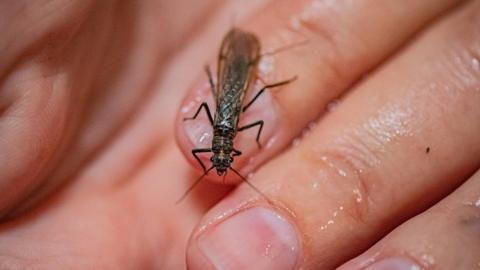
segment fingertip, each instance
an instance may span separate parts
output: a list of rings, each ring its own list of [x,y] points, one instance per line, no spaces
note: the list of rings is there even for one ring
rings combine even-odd
[[[213,99],[209,94],[209,86],[205,79],[202,79],[193,86],[187,95],[183,100],[177,113],[175,124],[175,138],[178,146],[189,163],[200,172],[202,168],[192,154],[193,149],[209,147],[213,136],[213,130],[206,114],[202,109],[194,120],[193,117],[203,102],[207,102],[209,109],[215,108],[212,105],[214,104]],[[205,155],[198,155],[204,163],[209,162]]]
[[[274,145],[278,136],[274,133],[279,127],[279,116],[275,106],[273,96],[269,93],[265,93],[248,111],[240,113],[240,120],[233,141],[233,147],[243,153],[234,157],[234,161],[231,165],[244,175],[248,174],[273,153],[278,151],[278,145]],[[192,150],[197,149],[207,149],[212,147],[213,134],[214,130],[208,118],[205,107],[201,108],[203,102],[206,102],[211,115],[215,117],[216,108],[214,99],[211,93],[207,79],[203,78],[200,82],[195,85],[183,101],[177,114],[176,127],[176,140],[180,149],[188,161],[196,168],[200,171],[202,167],[192,154]],[[221,184],[237,184],[241,182],[240,178],[236,177],[232,174],[227,174],[226,178],[218,177],[214,174],[206,176],[206,179]],[[262,86],[261,84],[255,84],[246,94],[245,101],[249,101],[258,91]],[[202,153],[197,155],[207,168],[209,167],[211,154],[206,153]],[[261,131],[259,127],[261,124],[254,125],[252,124],[262,121]],[[257,136],[260,131],[259,141],[257,143]],[[251,126],[242,130],[240,127]]]
[[[284,269],[295,269],[300,256],[300,241],[295,227],[289,219],[274,209],[263,206],[254,206],[237,210],[218,220],[208,221],[190,241],[187,251],[187,264],[190,269]]]

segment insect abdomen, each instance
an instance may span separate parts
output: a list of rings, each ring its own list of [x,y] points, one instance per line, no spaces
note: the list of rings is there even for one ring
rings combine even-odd
[[[232,129],[224,126],[220,126],[220,127],[217,126],[214,130],[214,135],[212,141],[212,148],[213,152],[220,152],[218,151],[222,150],[225,152],[229,153],[232,151],[233,147],[233,139],[235,135],[235,130]]]

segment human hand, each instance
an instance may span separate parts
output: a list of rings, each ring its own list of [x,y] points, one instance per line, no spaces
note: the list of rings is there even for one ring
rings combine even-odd
[[[283,45],[305,37],[309,40],[309,44],[275,56],[273,71],[260,73],[265,83],[272,83],[298,74],[298,81],[267,94],[245,114],[239,126],[261,119],[266,122],[262,134],[264,149],[257,151],[255,143],[255,131],[238,133],[237,146],[244,153],[232,164],[245,175],[262,165],[249,180],[272,201],[273,205],[244,183],[206,214],[194,232],[188,247],[187,263],[193,269],[333,269],[362,253],[340,269],[473,269],[478,267],[478,247],[474,236],[478,231],[480,201],[479,197],[480,175],[469,177],[479,168],[480,142],[478,134],[480,130],[480,62],[479,3],[468,3],[454,11],[454,1],[385,1],[381,2],[351,1],[320,2],[314,1],[305,7],[296,3],[283,6],[277,2],[245,25],[243,29],[253,29],[269,48],[280,47],[277,36],[283,36]],[[211,128],[206,119],[182,123],[181,118],[193,115],[200,102],[209,98],[208,84],[204,78],[185,100],[177,124],[181,149],[193,165],[199,167],[189,150],[210,146],[207,139]],[[226,182],[238,181],[234,174],[228,174]],[[215,182],[224,181],[213,174],[208,179]],[[284,22],[292,23],[289,29],[279,28]],[[300,140],[294,139],[303,129],[305,134]],[[328,105],[338,95],[340,100]],[[295,147],[282,151],[292,143]]]
[[[463,182],[478,166],[477,116],[478,82],[472,72],[475,35],[457,29],[475,30],[474,13],[479,8],[469,5],[452,17],[442,17],[444,22],[426,29],[425,34],[353,89],[352,84],[393,54],[427,23],[453,8],[455,1],[385,2],[381,5],[357,2],[321,4],[298,29],[290,29],[294,40],[299,32],[310,41],[307,45],[276,56],[273,71],[266,80],[298,75],[298,81],[263,97],[241,121],[263,118],[266,123],[262,137],[266,147],[257,152],[253,133],[240,134],[237,143],[244,154],[233,163],[245,174],[271,158],[278,156],[255,173],[251,181],[275,203],[275,208],[247,186],[242,185],[204,216],[189,242],[187,257],[190,269],[204,269],[207,263],[198,248],[204,248],[215,264],[234,269],[291,269],[292,264],[307,269],[331,269],[358,254],[386,235],[379,245],[385,247],[374,260],[393,255],[427,261],[433,257],[437,268],[452,269],[450,258],[464,257],[465,268],[476,264],[475,257],[465,258],[465,252],[457,255],[435,241],[458,240],[459,235],[440,233],[459,224],[434,212],[451,208],[450,217],[474,217],[474,207],[456,203],[474,200],[473,194],[452,194],[453,203],[444,202],[424,213],[425,219],[413,218],[389,235],[389,231],[435,203]],[[68,27],[44,27],[60,35],[29,35],[23,46],[16,46],[18,53],[5,53],[2,90],[1,94],[23,102],[12,103],[25,107],[3,106],[3,122],[18,128],[2,129],[6,156],[19,164],[2,162],[2,199],[2,209],[21,209],[33,204],[60,183],[68,180],[64,187],[33,210],[2,225],[0,235],[1,264],[3,268],[76,269],[181,269],[188,237],[195,223],[227,191],[204,181],[179,207],[173,204],[200,173],[189,170],[174,143],[173,119],[183,93],[196,77],[205,86],[205,75],[199,71],[207,60],[215,59],[219,40],[228,28],[221,8],[213,9],[219,3],[203,2],[193,9],[191,0],[173,4],[144,2],[140,5],[84,2],[64,8],[56,26],[69,22]],[[242,28],[255,31],[266,48],[284,44],[285,40],[274,40],[293,14],[300,14],[305,3],[284,1],[267,4]],[[309,123],[322,115],[327,103],[348,90],[348,94],[332,112],[322,117],[296,148],[280,153]],[[194,146],[183,129],[192,125],[202,132],[202,121],[186,124],[180,119],[192,111],[184,110],[177,118],[176,127],[180,148],[192,162],[190,151]],[[187,106],[205,87],[194,87],[184,102]],[[426,223],[430,216],[437,217],[440,227]],[[247,7],[253,14],[257,3]],[[368,254],[378,254],[376,245]],[[426,239],[420,243],[415,241],[421,236]],[[455,159],[445,160],[455,152]],[[179,44],[189,44],[179,50]]]
[[[176,207],[173,203],[183,191],[184,182],[195,176],[180,154],[173,138],[173,120],[181,98],[205,61],[198,43],[189,45],[218,5],[216,1],[140,1],[5,1],[0,4],[2,38],[0,42],[1,53],[0,126],[0,209],[3,219],[0,229],[0,269],[184,269],[185,245],[194,225],[216,198],[211,193],[198,203]],[[61,189],[51,194],[61,184]]]

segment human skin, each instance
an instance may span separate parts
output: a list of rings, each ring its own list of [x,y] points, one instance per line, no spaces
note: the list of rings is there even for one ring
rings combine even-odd
[[[356,269],[475,269],[478,265],[478,241],[480,193],[480,139],[480,3],[450,0],[406,1],[160,1],[60,1],[0,1],[0,131],[0,269],[186,269]],[[229,173],[225,180],[238,186],[217,185],[223,180],[210,173],[180,205],[174,203],[202,173],[189,151],[206,144],[211,129],[204,115],[187,123],[181,120],[192,115],[203,100],[210,100],[207,79],[202,67],[208,62],[214,69],[219,43],[232,24],[256,34],[266,50],[305,40],[305,44],[266,58],[258,74],[267,83],[298,76],[291,84],[266,92],[241,119],[240,125],[263,119],[262,150],[257,150],[253,130],[240,133],[234,142],[243,153],[232,165],[250,180],[271,202]],[[254,96],[254,86],[245,98]]]

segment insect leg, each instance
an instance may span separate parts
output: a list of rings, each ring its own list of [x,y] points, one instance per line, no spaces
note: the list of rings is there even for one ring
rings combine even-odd
[[[212,148],[197,148],[192,150],[192,154],[194,157],[198,162],[201,166],[203,168],[204,172],[206,171],[206,167],[201,160],[197,155],[199,153],[205,153],[213,151],[210,149]]]
[[[287,80],[271,84],[267,85],[264,86],[254,97],[254,98],[243,107],[242,112],[245,112],[263,92],[267,89],[268,89],[280,86],[285,85],[292,82],[298,78],[296,76],[292,78]]]
[[[207,114],[209,120],[212,126],[213,126],[213,119],[209,108],[207,103],[205,102],[203,102],[199,107],[198,109],[193,117],[188,117],[183,119],[183,121],[190,120],[195,120],[202,108],[205,108],[205,110]]]
[[[239,156],[243,153],[242,152],[236,149],[233,149],[234,154],[232,155],[235,156]]]
[[[226,171],[223,176],[222,183],[225,184],[226,174],[227,176],[228,171]]]
[[[259,126],[258,132],[256,137],[256,141],[259,148],[261,148],[260,139],[261,132],[264,124],[264,122],[262,119],[251,124],[249,124],[245,126],[239,128],[238,130],[239,132],[253,127],[255,126]]]
[[[216,101],[216,89],[215,85],[213,81],[213,77],[209,66],[207,64],[205,67],[205,71],[207,74],[211,90],[213,96]]]

